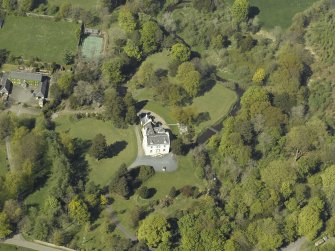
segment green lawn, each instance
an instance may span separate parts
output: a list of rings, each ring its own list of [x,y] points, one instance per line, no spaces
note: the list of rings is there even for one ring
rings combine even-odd
[[[157,173],[142,185],[148,186],[146,187],[151,188],[157,189],[155,195],[151,198],[147,200],[141,199],[138,195],[134,195],[128,200],[118,197],[114,197],[115,201],[113,202],[112,207],[117,214],[121,222],[130,229],[134,230],[131,226],[129,215],[129,213],[134,207],[138,206],[142,206],[146,205],[155,200],[163,199],[169,192],[172,186],[174,186],[178,189],[186,185],[197,186],[200,190],[204,189],[205,182],[201,180],[195,176],[194,171],[192,160],[190,155],[183,157],[178,157],[178,167],[177,171],[170,173]],[[169,215],[173,214],[176,210],[185,209],[189,207],[194,200],[190,198],[186,198],[181,195],[179,195],[175,200],[172,206],[162,209],[162,213]]]
[[[77,46],[78,40],[76,36],[76,31],[79,27],[79,24],[62,21],[56,22],[51,20],[41,19],[33,17],[11,16],[7,16],[3,27],[0,31],[0,47],[9,50],[13,56],[22,56],[26,59],[37,57],[45,62],[51,62],[64,63],[64,57],[66,50],[75,54],[77,53]]]
[[[25,248],[12,245],[8,244],[4,244],[0,243],[0,250],[3,251],[34,251],[31,249]]]
[[[87,10],[92,10],[97,8],[99,4],[100,1],[98,0],[48,0],[48,4],[53,5],[61,6],[64,3],[70,3],[72,6],[76,7],[80,7]]]
[[[7,166],[6,153],[6,147],[4,142],[0,144],[0,176],[6,175],[5,174],[8,170]]]
[[[225,87],[221,84],[217,83],[210,91],[205,93],[205,94],[194,99],[192,104],[190,107],[194,108],[197,113],[208,113],[209,119],[202,122],[196,126],[196,132],[200,132],[205,128],[215,123],[227,114],[232,106],[237,100],[237,96],[235,92]],[[177,121],[173,117],[172,108],[167,106],[162,105],[158,102],[152,100],[153,90],[145,88],[134,91],[134,96],[138,101],[145,100],[149,100],[144,108],[152,111],[158,114],[165,119],[168,124],[175,124]]]
[[[291,24],[293,16],[297,13],[303,11],[312,5],[313,3],[319,0],[250,0],[250,5],[258,7],[260,12],[259,12],[258,16],[260,20],[263,24],[265,28],[270,29],[276,26],[280,26],[284,29],[288,28]],[[234,0],[229,0],[230,4]]]
[[[116,156],[98,161],[87,155],[86,158],[89,164],[90,170],[89,178],[97,184],[106,185],[118,168],[122,163],[131,164],[137,156],[137,143],[135,133],[133,127],[130,126],[126,129],[117,129],[109,122],[105,122],[92,118],[88,118],[79,120],[75,120],[68,116],[63,116],[56,119],[57,131],[65,131],[69,133],[71,137],[78,138],[86,140],[90,140],[94,138],[96,134],[100,133],[106,136],[107,142],[109,144],[113,144],[117,142],[125,141],[127,144],[125,148]]]

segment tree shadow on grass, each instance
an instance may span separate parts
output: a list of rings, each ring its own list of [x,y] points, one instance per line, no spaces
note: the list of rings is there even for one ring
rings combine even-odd
[[[260,9],[256,6],[252,6],[249,8],[248,17],[250,19],[251,19],[258,15],[260,13]]]
[[[139,112],[141,110],[147,105],[148,101],[149,100],[143,100],[141,101],[140,101],[135,104],[136,112]]]
[[[128,144],[126,141],[118,141],[114,143],[109,146],[108,145],[107,153],[107,157],[110,158],[114,157],[116,156],[126,148]]]
[[[71,183],[73,184],[77,184],[81,179],[85,184],[88,178],[89,166],[87,160],[85,159],[85,155],[88,151],[91,145],[91,141],[77,138],[73,139],[75,148],[73,156],[70,159],[72,176],[71,174]]]

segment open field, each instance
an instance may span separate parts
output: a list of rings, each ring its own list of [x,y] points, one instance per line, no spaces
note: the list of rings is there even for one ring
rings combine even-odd
[[[50,62],[63,63],[65,52],[67,51],[77,54],[77,46],[78,40],[76,36],[76,30],[79,29],[79,24],[61,21],[57,22],[51,20],[41,19],[33,17],[7,16],[2,29],[0,29],[0,46],[10,51],[11,54],[17,56],[22,56],[26,59],[36,57],[45,62]]]
[[[284,29],[288,28],[291,24],[293,17],[296,13],[301,12],[312,5],[313,3],[319,0],[250,0],[250,6],[259,8],[259,12],[258,16],[261,22],[266,29],[271,29],[276,26],[280,26]],[[230,5],[234,0],[229,0]]]
[[[133,127],[130,126],[126,129],[117,129],[109,122],[105,122],[91,118],[75,120],[68,116],[61,116],[56,119],[57,131],[67,131],[72,138],[79,138],[85,140],[92,140],[96,134],[100,133],[106,136],[107,144],[114,144],[117,142],[125,142],[126,145],[124,149],[120,149],[121,151],[118,155],[111,158],[108,158],[97,161],[91,157],[87,155],[86,158],[89,164],[90,171],[89,178],[97,184],[106,185],[120,165],[123,163],[129,165],[133,162],[137,155],[137,143],[135,133]]]
[[[48,0],[48,3],[51,5],[55,5],[60,6],[65,3],[69,3],[73,6],[76,7],[80,7],[87,10],[92,10],[96,9],[99,3],[99,1],[95,0]]]

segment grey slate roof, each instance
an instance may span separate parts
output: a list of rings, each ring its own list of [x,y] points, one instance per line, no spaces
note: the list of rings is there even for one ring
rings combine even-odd
[[[35,96],[40,98],[44,98],[43,99],[48,97],[48,93],[49,85],[48,81],[44,81],[42,82],[41,82],[35,92]]]
[[[12,86],[13,87],[11,82],[7,79],[7,75],[3,75],[2,79],[1,80],[1,88],[0,93],[4,93],[11,94],[12,90]]]
[[[141,119],[141,120],[144,130],[146,130],[147,137],[147,141],[148,145],[164,144],[168,144],[170,143],[169,136],[166,132],[164,128],[160,126],[155,126],[155,128],[151,122],[148,123],[149,119],[150,118],[146,116],[142,118]]]
[[[9,79],[11,78],[15,79],[19,79],[29,81],[37,81],[41,82],[43,77],[42,74],[38,73],[19,72],[18,72],[11,72],[8,77]]]

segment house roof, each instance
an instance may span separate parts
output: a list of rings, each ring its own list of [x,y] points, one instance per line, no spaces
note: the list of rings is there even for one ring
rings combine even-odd
[[[29,81],[37,81],[41,82],[42,80],[43,75],[39,73],[35,73],[21,72],[11,72],[9,75],[8,79],[19,79]]]
[[[41,82],[35,92],[35,96],[42,98],[46,98],[48,97],[48,93],[49,85],[48,81],[45,81]]]
[[[0,92],[3,93],[5,92],[10,94],[12,91],[12,83],[7,79],[7,75],[3,75],[2,79],[1,80],[1,88]]]
[[[141,123],[143,126],[143,128],[146,132],[147,139],[147,143],[148,145],[163,144],[169,144],[170,142],[168,131],[167,133],[164,128],[160,126],[154,126],[150,117],[146,115],[145,117],[141,118]]]

